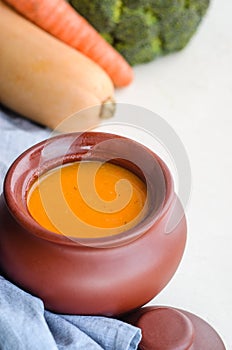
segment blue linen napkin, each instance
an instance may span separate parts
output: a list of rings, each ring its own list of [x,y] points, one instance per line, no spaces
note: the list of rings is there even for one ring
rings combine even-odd
[[[103,350],[136,350],[141,339],[141,330],[135,327],[115,319],[98,316],[59,315],[45,310],[42,300],[39,299],[27,293],[0,276],[0,350],[7,350]],[[34,124],[29,121],[18,116],[0,106],[0,193],[2,192],[3,180],[9,166],[17,156],[29,147],[38,142],[49,137],[51,131]]]
[[[136,350],[141,338],[141,331],[135,327],[115,319],[98,316],[84,316],[62,315],[57,314],[44,310],[43,302],[39,299],[25,292],[0,276],[0,350],[62,350]]]

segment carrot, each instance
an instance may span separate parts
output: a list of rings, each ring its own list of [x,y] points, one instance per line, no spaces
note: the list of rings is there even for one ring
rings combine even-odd
[[[111,45],[107,43],[95,29],[64,0],[4,0],[25,17],[37,25],[62,41],[83,53],[102,67],[108,74],[112,80],[115,86],[120,87],[128,85],[133,79],[133,71],[129,64],[125,60]]]

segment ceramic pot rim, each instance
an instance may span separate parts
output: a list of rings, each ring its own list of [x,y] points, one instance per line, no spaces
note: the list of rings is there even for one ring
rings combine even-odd
[[[8,209],[18,222],[22,226],[31,234],[54,243],[63,245],[95,247],[106,248],[119,246],[136,239],[146,232],[160,220],[169,208],[173,200],[174,194],[174,186],[171,174],[165,163],[161,160],[159,156],[143,145],[131,139],[121,136],[113,134],[101,132],[90,132],[80,133],[76,132],[74,133],[62,134],[36,144],[21,154],[13,163],[9,169],[5,178],[4,185],[4,196]],[[90,238],[84,239],[78,239],[78,242],[72,240],[65,236],[54,233],[40,226],[29,213],[26,202],[29,183],[32,184],[39,175],[37,171],[42,150],[47,143],[51,144],[55,142],[61,142],[65,140],[71,138],[75,139],[75,137],[80,137],[81,141],[80,147],[84,147],[87,144],[94,146],[96,141],[93,140],[112,139],[123,140],[135,147],[148,154],[158,163],[161,169],[165,182],[166,191],[162,206],[158,212],[151,211],[140,223],[127,231],[115,235],[94,239]],[[55,161],[53,161],[51,168],[55,167]],[[76,155],[83,157],[82,152]],[[69,161],[72,157],[70,154]]]

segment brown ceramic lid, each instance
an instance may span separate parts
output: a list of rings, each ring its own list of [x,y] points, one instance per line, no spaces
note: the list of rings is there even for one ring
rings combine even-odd
[[[193,314],[183,310],[179,310],[188,317],[192,323],[194,327],[195,333],[193,348],[195,350],[226,350],[225,346],[219,335],[217,333],[208,323],[197,316]]]
[[[141,344],[141,349],[148,350],[154,349],[171,350],[186,350],[190,348],[193,344],[194,332],[193,326],[190,320],[184,315],[180,312],[174,309],[162,308],[158,308],[155,310],[151,310],[144,313],[140,317],[137,322],[137,326],[142,329],[143,338]]]
[[[142,350],[225,350],[225,346],[216,331],[206,322],[197,316],[190,313],[189,312],[168,307],[144,307],[127,316],[125,320],[142,329],[142,339],[139,348]]]

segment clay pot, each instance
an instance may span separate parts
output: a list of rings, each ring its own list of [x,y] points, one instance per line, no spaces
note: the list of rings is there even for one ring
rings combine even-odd
[[[43,300],[46,308],[59,313],[80,314],[117,315],[121,314],[145,304],[160,292],[173,276],[179,264],[184,250],[186,238],[186,222],[179,202],[174,192],[172,177],[167,167],[158,156],[142,145],[132,140],[111,134],[89,132],[82,134],[64,134],[40,143],[27,150],[15,161],[9,170],[5,179],[4,190],[0,200],[0,268],[4,276],[22,288]],[[146,184],[149,198],[147,212],[144,219],[136,226],[123,233],[103,238],[71,240],[67,237],[50,232],[39,225],[30,215],[27,208],[27,191],[38,176],[50,169],[69,162],[92,159],[107,160],[124,167],[138,175]],[[173,225],[177,215],[180,219]]]

